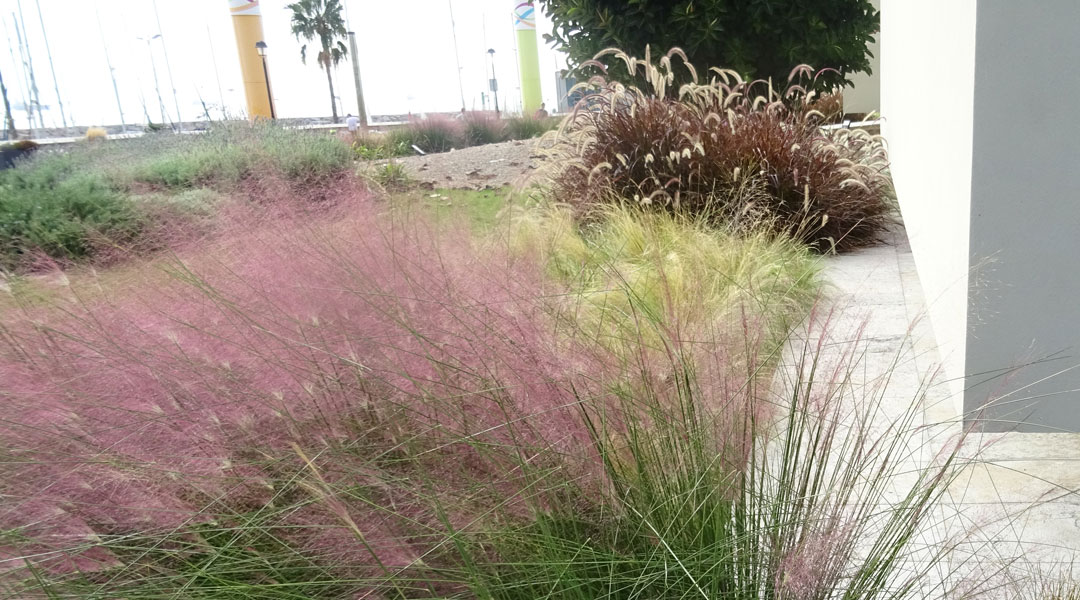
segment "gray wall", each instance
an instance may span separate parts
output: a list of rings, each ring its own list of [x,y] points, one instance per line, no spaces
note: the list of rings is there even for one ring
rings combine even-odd
[[[1080,431],[1080,368],[1060,373],[1080,363],[1080,45],[1080,3],[1076,0],[1045,0],[1022,2],[1015,0],[979,0],[976,12],[976,51],[970,225],[970,266],[966,367],[968,390],[965,396],[965,410],[974,411],[991,397],[1002,397],[982,415],[988,431]],[[1008,368],[1035,361],[1042,361],[1018,370]]]

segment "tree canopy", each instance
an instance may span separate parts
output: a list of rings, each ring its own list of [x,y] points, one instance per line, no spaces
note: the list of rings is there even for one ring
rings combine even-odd
[[[699,73],[704,74],[709,67],[731,68],[749,78],[771,78],[778,82],[784,82],[794,66],[809,64],[816,70],[831,69],[819,77],[818,86],[824,89],[848,83],[851,73],[870,71],[870,53],[867,46],[879,29],[879,13],[869,0],[543,0],[544,11],[554,22],[554,33],[544,39],[569,52],[571,67],[576,67],[603,49],[615,47],[639,56],[649,44],[657,54],[674,47],[682,47]],[[610,56],[603,60],[611,70],[609,77],[625,78],[626,74]]]
[[[347,50],[343,40],[347,37],[346,25],[342,15],[342,5],[340,0],[300,0],[286,6],[286,10],[291,10],[291,31],[298,40],[318,41],[317,63],[326,71],[331,101],[333,120],[338,122],[338,115],[331,73],[331,68],[341,62],[347,56]],[[301,60],[306,64],[308,44],[301,46]]]

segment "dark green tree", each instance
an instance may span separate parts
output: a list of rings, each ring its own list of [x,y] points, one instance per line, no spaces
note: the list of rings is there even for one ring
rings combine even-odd
[[[345,22],[342,16],[342,5],[340,0],[300,0],[286,6],[286,10],[292,10],[291,29],[298,41],[302,38],[308,42],[317,40],[319,49],[317,60],[318,64],[326,73],[331,101],[333,122],[339,121],[331,72],[331,68],[341,62],[348,55],[344,41],[347,37]],[[306,64],[308,43],[301,47],[301,60]]]
[[[571,66],[577,66],[605,48],[616,47],[640,58],[648,44],[656,56],[674,47],[682,47],[701,77],[709,67],[731,68],[750,78],[771,78],[779,84],[785,83],[793,67],[805,63],[816,69],[835,69],[818,76],[818,90],[847,84],[851,73],[871,71],[867,45],[879,29],[879,14],[869,0],[542,0],[545,12],[554,22],[554,34],[545,36],[546,41],[569,52]],[[609,55],[602,61],[610,68],[609,77],[626,80],[626,71]]]

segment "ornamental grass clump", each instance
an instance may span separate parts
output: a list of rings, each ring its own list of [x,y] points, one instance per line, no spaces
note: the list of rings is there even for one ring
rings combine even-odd
[[[545,133],[558,127],[561,119],[557,117],[542,117],[538,118],[530,115],[512,117],[506,120],[506,128],[510,139],[517,140],[524,140],[539,137]]]
[[[603,52],[621,59],[631,73],[648,79],[652,90],[646,91],[595,77],[582,86],[591,91],[558,130],[552,181],[554,195],[586,214],[605,204],[627,202],[653,210],[706,215],[719,220],[751,223],[793,236],[819,250],[842,251],[874,243],[892,220],[893,208],[886,155],[879,138],[858,130],[822,130],[824,115],[806,108],[816,97],[799,83],[813,76],[810,67],[796,67],[784,89],[774,89],[769,81],[744,82],[735,72],[712,68],[708,83],[697,83],[698,75],[680,50],[674,49],[653,65],[648,53],[640,60],[613,49]],[[674,89],[676,58],[681,58],[693,82]],[[604,69],[599,60],[584,66]]]
[[[306,185],[342,175],[352,166],[353,155],[349,145],[338,138],[319,133],[291,130],[272,124],[259,123],[250,125],[222,124],[202,135],[156,138],[125,145],[105,154],[101,158],[126,158],[126,162],[103,166],[121,185],[140,184],[169,188],[214,187],[225,190],[245,180],[255,178],[279,177],[296,186]]]
[[[796,241],[764,231],[744,232],[715,228],[705,218],[693,219],[683,215],[645,211],[635,207],[614,205],[603,208],[602,216],[589,227],[578,227],[568,206],[557,206],[513,212],[506,241],[515,253],[536,257],[545,263],[548,273],[581,295],[573,317],[576,327],[591,331],[598,341],[616,346],[661,342],[650,329],[642,330],[634,314],[641,311],[662,318],[667,328],[692,330],[720,320],[740,321],[742,311],[750,311],[778,344],[819,294],[821,260]]]
[[[926,581],[934,560],[911,564],[914,542],[953,473],[952,444],[929,465],[907,461],[922,437],[917,401],[880,423],[881,391],[857,387],[864,349],[823,310],[811,310],[812,284],[799,281],[810,262],[804,249],[771,266],[766,253],[739,261],[737,235],[715,241],[669,215],[612,214],[608,230],[533,252],[558,225],[537,225],[526,241],[472,239],[466,226],[435,227],[405,210],[381,216],[368,204],[301,223],[278,219],[218,240],[201,252],[112,275],[110,282],[76,280],[44,302],[13,296],[14,308],[0,314],[0,398],[7,414],[0,426],[6,460],[0,462],[0,585],[10,597],[245,598],[436,597],[531,598],[900,598]],[[778,290],[801,285],[807,290],[785,305]],[[693,281],[712,271],[705,294],[692,294]],[[764,238],[743,251],[769,251]],[[770,311],[788,313],[782,331]],[[804,315],[807,327],[790,329]]]
[[[507,125],[503,121],[498,114],[485,111],[473,111],[464,114],[464,138],[467,146],[474,146],[502,142],[508,139]]]
[[[391,139],[395,142],[403,142],[410,148],[416,146],[425,153],[434,153],[445,152],[455,148],[463,148],[466,144],[464,126],[463,122],[441,115],[429,115],[422,118],[411,119],[407,125],[391,132]]]
[[[351,176],[353,153],[345,142],[327,135],[283,128],[272,124],[252,124],[219,124],[204,134],[148,136],[132,140],[110,140],[19,161],[13,168],[0,170],[0,271],[33,271],[49,265],[88,262],[101,266],[115,260],[171,248],[193,233],[206,234],[205,221],[220,209],[246,202],[263,205],[306,204],[315,208],[356,191]],[[201,195],[228,198],[223,202],[190,203]]]
[[[425,572],[424,561],[440,562],[448,550],[432,534],[492,516],[526,515],[528,502],[558,493],[529,481],[534,469],[568,469],[563,477],[584,477],[590,470],[587,433],[576,414],[576,401],[564,382],[575,373],[603,371],[603,360],[547,327],[548,284],[527,263],[477,255],[466,236],[380,220],[371,207],[310,228],[279,223],[258,233],[232,235],[186,263],[163,261],[164,282],[152,264],[115,294],[75,287],[52,308],[33,303],[5,312],[0,323],[0,395],[13,418],[0,431],[8,457],[2,464],[0,517],[3,555],[28,559],[0,576],[9,589],[43,588],[67,595],[218,597],[230,588],[258,598],[332,596],[372,589],[394,572]],[[429,495],[438,495],[447,509],[437,513]]]

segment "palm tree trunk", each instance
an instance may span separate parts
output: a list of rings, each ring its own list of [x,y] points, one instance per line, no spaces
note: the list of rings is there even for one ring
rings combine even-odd
[[[331,75],[330,66],[324,63],[324,70],[326,71],[329,88],[332,110],[332,119],[335,124],[339,122],[339,119],[336,107],[334,88]]]

